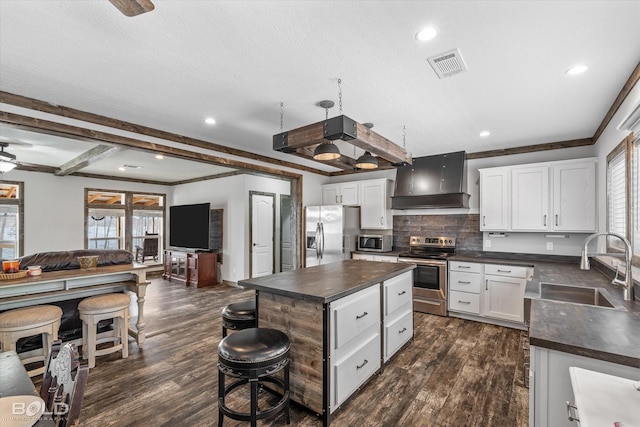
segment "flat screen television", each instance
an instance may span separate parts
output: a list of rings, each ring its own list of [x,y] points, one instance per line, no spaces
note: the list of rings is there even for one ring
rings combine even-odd
[[[170,235],[169,242],[170,246],[175,247],[198,250],[209,250],[210,203],[196,204],[170,206],[169,229]]]

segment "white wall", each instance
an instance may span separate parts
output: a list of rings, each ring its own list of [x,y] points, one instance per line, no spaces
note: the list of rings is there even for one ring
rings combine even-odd
[[[165,186],[98,179],[67,176],[56,176],[51,174],[14,170],[5,174],[1,177],[6,180],[24,182],[24,255],[40,252],[70,250],[84,248],[84,189],[89,188],[160,193],[167,193],[170,188]]]

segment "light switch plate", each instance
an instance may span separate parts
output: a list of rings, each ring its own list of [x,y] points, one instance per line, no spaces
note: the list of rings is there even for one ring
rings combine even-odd
[[[546,245],[546,249],[549,250],[553,250],[553,242],[547,242]]]

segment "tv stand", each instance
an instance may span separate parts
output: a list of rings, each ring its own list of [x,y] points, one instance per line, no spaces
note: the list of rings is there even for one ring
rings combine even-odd
[[[184,283],[186,285],[192,285],[198,288],[217,284],[217,252],[205,252],[169,249],[164,251],[164,264],[163,279],[171,281],[173,280]]]

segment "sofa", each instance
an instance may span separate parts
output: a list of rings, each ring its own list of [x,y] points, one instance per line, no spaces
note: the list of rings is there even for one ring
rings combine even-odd
[[[133,262],[133,256],[132,252],[125,250],[107,250],[81,249],[77,250],[50,252],[44,252],[27,255],[17,259],[20,261],[19,268],[23,270],[30,266],[40,265],[43,272],[49,271],[79,269],[78,257],[83,256],[98,256],[97,267],[124,264],[129,264]]]

